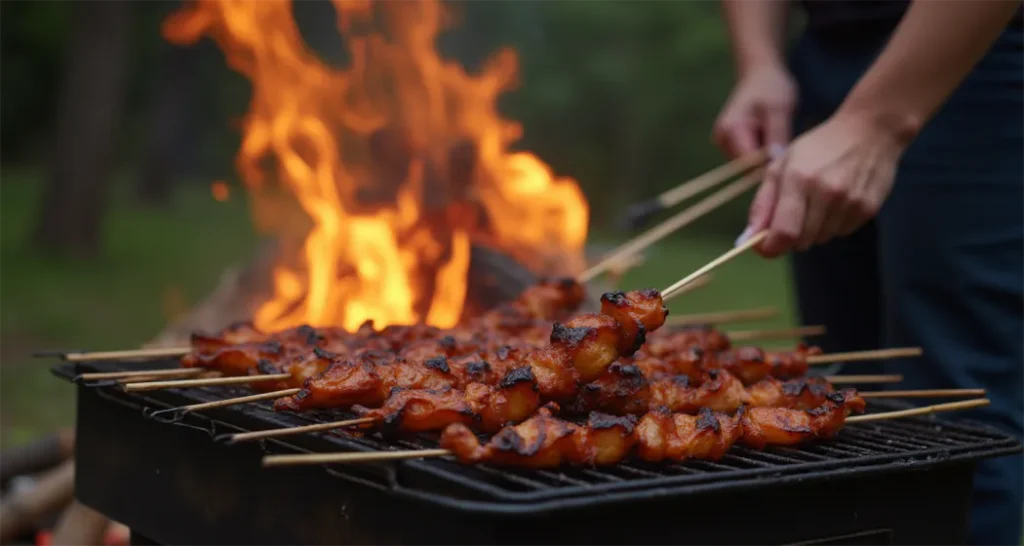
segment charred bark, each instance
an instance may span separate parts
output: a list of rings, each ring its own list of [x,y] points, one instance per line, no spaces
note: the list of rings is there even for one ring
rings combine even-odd
[[[98,249],[101,226],[115,146],[115,138],[123,103],[126,78],[125,69],[129,29],[130,7],[126,0],[75,2],[72,35],[70,40],[62,90],[57,107],[56,155],[52,163],[51,177],[43,198],[34,237],[35,243],[52,250],[73,254],[92,254]]]

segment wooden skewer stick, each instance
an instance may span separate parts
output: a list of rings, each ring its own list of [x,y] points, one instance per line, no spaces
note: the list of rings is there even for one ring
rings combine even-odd
[[[833,385],[848,384],[863,384],[886,383],[898,383],[903,381],[903,375],[893,374],[895,375],[843,375],[825,376],[822,378]]]
[[[893,411],[875,414],[870,414],[848,417],[845,423],[859,423],[916,416],[929,415],[934,413],[967,409],[986,406],[990,404],[990,400],[986,398],[963,401],[945,403],[904,410]]]
[[[755,186],[762,179],[763,169],[759,169],[734,182],[708,197],[622,245],[580,275],[577,279],[583,283],[588,282],[624,259],[641,251],[658,241],[740,195]]]
[[[742,156],[666,191],[656,197],[656,201],[664,208],[669,208],[683,201],[725,181],[765,162],[767,156],[762,149]]]
[[[767,231],[761,231],[751,237],[746,241],[713,260],[679,281],[662,291],[662,298],[666,301],[670,299],[680,291],[684,287],[692,282],[697,278],[730,261],[739,255],[761,242],[767,236]]]
[[[157,348],[130,350],[107,351],[93,352],[73,352],[60,355],[63,360],[76,362],[81,361],[129,360],[140,359],[166,358],[186,355],[191,351],[191,347],[173,347],[169,348]]]
[[[81,374],[75,378],[82,381],[88,381],[112,379],[122,379],[144,377],[185,377],[193,375],[198,375],[207,371],[202,368],[174,368],[172,369],[146,370],[140,370],[109,372],[87,373]]]
[[[423,449],[421,450],[413,450],[369,452],[321,453],[286,455],[270,455],[263,458],[263,467],[337,463],[370,462],[427,457],[436,457],[448,455],[452,453],[445,449]]]
[[[826,333],[826,327],[822,325],[814,325],[791,328],[762,330],[752,330],[734,331],[726,332],[726,335],[730,341],[774,340],[779,339],[786,339],[822,335]]]
[[[282,373],[277,374],[272,374],[213,378],[147,382],[127,384],[122,387],[127,391],[142,391],[173,388],[212,386],[239,384],[281,380],[290,378],[292,374]]]
[[[339,463],[371,462],[452,455],[450,451],[443,449],[414,450],[370,452],[320,453],[302,454],[274,455],[263,457],[263,467]],[[919,408],[849,417],[845,420],[847,424],[902,418],[985,406],[991,402],[987,399],[971,400],[926,406]]]
[[[764,308],[759,308],[743,310],[713,312],[670,317],[666,321],[666,326],[682,326],[712,324],[758,320],[772,318],[778,315],[778,311],[773,308],[768,307]]]
[[[844,362],[872,360],[880,360],[890,358],[913,357],[920,356],[924,353],[920,347],[907,347],[903,348],[896,348],[860,351],[815,355],[807,357],[808,364],[813,365],[830,364]]]
[[[912,390],[860,392],[860,396],[865,399],[872,398],[914,398],[937,397],[968,397],[985,396],[987,390],[983,389],[935,389],[931,390]]]
[[[302,389],[296,388],[275,391],[208,402],[194,404],[161,410],[160,413],[168,412],[181,414],[227,406],[278,398],[296,394]]]
[[[709,284],[712,279],[712,274],[706,274],[696,279],[691,283],[677,291],[677,292],[674,296],[682,295],[698,289],[703,287]]]
[[[285,436],[310,432],[314,432],[372,423],[378,421],[374,416],[354,419],[286,428],[266,430],[235,434],[230,436],[228,442],[235,443],[267,438]]]
[[[767,159],[767,155],[763,150],[759,150],[733,160],[684,183],[676,187],[666,191],[652,199],[635,204],[627,209],[626,221],[628,226],[634,229],[641,227],[652,215],[672,207],[687,199],[724,182],[729,179],[763,163]]]

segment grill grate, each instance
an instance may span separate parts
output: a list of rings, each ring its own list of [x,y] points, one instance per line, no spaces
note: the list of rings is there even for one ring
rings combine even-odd
[[[390,464],[330,467],[331,474],[412,496],[479,510],[482,503],[518,505],[522,511],[537,511],[556,501],[595,502],[638,492],[653,494],[665,488],[686,488],[693,491],[723,488],[735,489],[797,479],[862,472],[881,472],[1019,452],[1020,446],[1015,439],[992,429],[926,417],[850,425],[833,440],[796,448],[776,447],[761,451],[736,446],[720,462],[693,461],[657,465],[635,460],[609,467],[550,470],[508,469],[482,465],[468,467],[447,459],[413,460]],[[175,420],[175,424],[202,428],[215,437],[222,433],[301,425],[345,419],[351,415],[340,412],[319,412],[288,414],[274,412],[269,401],[223,408]],[[375,432],[363,434],[333,431],[262,441],[266,452],[417,449],[437,447],[436,434],[388,440]],[[153,410],[251,393],[245,389],[211,388],[126,393],[107,384],[102,393],[119,402]],[[105,363],[58,366],[54,372],[68,379],[84,371],[107,371],[134,367],[138,365]],[[873,404],[876,408],[891,409],[892,404]]]

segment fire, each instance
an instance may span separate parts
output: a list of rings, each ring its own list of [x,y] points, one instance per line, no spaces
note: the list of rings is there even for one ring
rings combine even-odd
[[[211,193],[215,200],[222,202],[227,201],[230,197],[230,190],[227,184],[222,181],[216,181],[211,184]]]
[[[304,324],[341,326],[352,330],[369,318],[378,326],[423,322],[447,328],[459,322],[466,296],[471,245],[492,244],[540,274],[573,274],[580,271],[589,215],[586,201],[574,179],[556,177],[540,159],[530,153],[509,151],[522,132],[519,124],[503,119],[496,110],[496,100],[515,80],[518,59],[513,51],[498,52],[478,75],[469,74],[457,63],[440,58],[434,44],[446,14],[436,1],[397,1],[333,0],[339,30],[347,46],[348,66],[329,66],[305,44],[292,15],[291,2],[275,0],[199,0],[165,20],[163,36],[175,43],[193,43],[206,34],[218,42],[230,66],[250,79],[253,92],[236,164],[248,189],[255,225],[278,235],[283,256],[273,271],[274,294],[255,314],[256,327],[274,329]]]

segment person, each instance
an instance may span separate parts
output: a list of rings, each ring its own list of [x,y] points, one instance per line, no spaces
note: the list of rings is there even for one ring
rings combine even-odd
[[[737,81],[716,122],[712,138],[733,157],[766,148],[772,156],[749,211],[748,225],[740,239],[765,230],[768,234],[754,249],[767,258],[791,253],[799,310],[804,323],[828,325],[828,334],[819,344],[828,352],[891,346],[922,346],[922,360],[883,363],[878,371],[905,375],[901,388],[986,388],[991,405],[969,416],[1021,438],[1024,400],[1024,34],[1019,1],[988,0],[898,1],[823,0],[803,2],[805,27],[789,52],[784,52],[791,6],[786,0],[722,0],[737,67]],[[983,461],[976,472],[967,540],[979,544],[1021,544],[1023,459],[1016,456]]]

